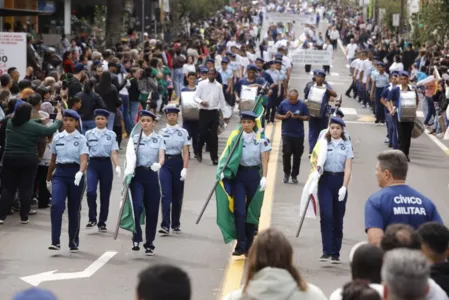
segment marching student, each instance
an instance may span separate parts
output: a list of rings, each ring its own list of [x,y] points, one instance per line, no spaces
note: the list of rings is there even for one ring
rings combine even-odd
[[[160,181],[162,193],[162,221],[159,233],[167,236],[170,232],[170,224],[174,233],[181,233],[180,226],[180,220],[184,188],[184,182],[187,176],[187,172],[189,161],[189,146],[190,144],[188,132],[177,124],[180,109],[173,106],[168,106],[164,109],[167,119],[167,126],[159,131],[162,136],[166,144],[165,157],[165,163],[162,167],[160,173]]]
[[[144,245],[145,251],[145,255],[153,257],[155,248],[154,243],[158,219],[159,209],[159,205],[161,198],[158,172],[164,163],[165,159],[165,142],[162,136],[158,134],[154,131],[156,116],[152,111],[143,110],[139,112],[142,129],[141,133],[135,134],[129,139],[126,152],[127,165],[124,173],[126,183],[130,186],[134,212],[134,217],[136,221],[136,233],[133,234],[133,251],[140,251],[139,244],[143,241],[142,230],[140,224],[141,216],[144,210],[146,218],[145,229],[145,235],[146,241]]]
[[[256,225],[248,223],[246,221],[247,208],[257,191],[257,190],[264,191],[266,187],[266,178],[267,174],[269,153],[271,150],[271,146],[268,140],[264,139],[257,139],[254,129],[256,122],[257,115],[249,111],[244,111],[241,113],[242,135],[243,143],[242,154],[239,167],[233,184],[235,225],[237,234],[237,244],[232,256],[239,256],[248,253],[254,238],[256,230]]]
[[[118,151],[119,147],[116,140],[116,134],[107,128],[107,123],[110,112],[104,109],[96,109],[94,113],[96,128],[87,131],[85,135],[89,149],[89,163],[87,171],[87,199],[89,210],[89,221],[86,227],[91,228],[97,226],[100,232],[107,232],[106,222],[108,217],[110,197],[113,179],[113,173],[111,159],[114,165],[118,177],[120,178],[121,174],[121,170],[118,159]],[[100,189],[100,214],[97,224],[97,187],[99,183]]]
[[[323,253],[319,260],[323,262],[329,261],[333,264],[340,264],[340,253],[343,236],[343,222],[348,194],[347,189],[351,177],[352,169],[353,150],[344,132],[345,123],[341,118],[335,117],[331,117],[328,131],[325,136],[327,143],[327,157],[323,165],[317,167],[317,172],[321,174],[318,185],[318,196],[320,208],[320,217],[321,233],[323,248]]]
[[[52,191],[51,224],[52,232],[50,250],[60,250],[60,239],[62,223],[62,218],[66,205],[66,198],[67,201],[69,225],[68,227],[70,252],[78,252],[79,242],[80,217],[81,203],[85,186],[84,179],[84,174],[86,171],[89,151],[85,137],[75,128],[79,126],[80,117],[77,112],[67,109],[63,114],[64,131],[54,137],[52,145],[52,155],[47,176],[47,188]]]

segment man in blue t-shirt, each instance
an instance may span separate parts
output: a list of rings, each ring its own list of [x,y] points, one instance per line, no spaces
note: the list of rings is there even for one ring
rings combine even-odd
[[[369,197],[365,205],[365,229],[368,235],[368,241],[372,244],[379,245],[385,230],[390,224],[395,224],[400,223],[409,225],[416,229],[422,224],[431,221],[443,223],[435,205],[431,200],[409,186],[405,184],[408,168],[408,164],[407,159],[404,153],[398,150],[388,150],[379,154],[377,158],[376,175],[379,185],[382,189]]]
[[[284,177],[283,182],[287,184],[291,175],[292,179],[292,183],[298,183],[297,177],[299,173],[300,164],[300,160],[304,150],[304,126],[303,122],[309,120],[309,111],[304,102],[299,100],[299,92],[293,88],[288,94],[288,99],[282,101],[278,107],[276,117],[276,119],[282,120],[283,158]],[[292,167],[291,158],[293,155],[293,165]]]

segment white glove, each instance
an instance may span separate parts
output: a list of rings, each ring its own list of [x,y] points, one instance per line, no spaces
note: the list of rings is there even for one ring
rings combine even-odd
[[[181,181],[184,181],[186,179],[187,175],[187,168],[183,168],[181,172]]]
[[[220,176],[220,177],[222,181],[225,177],[224,173],[222,172],[221,171]]]
[[[74,184],[77,186],[79,186],[81,180],[83,176],[83,172],[79,171],[78,171],[75,176],[75,179]]]
[[[345,198],[347,192],[347,188],[343,186],[339,189],[338,195],[339,195],[338,199],[339,201],[343,201]]]
[[[125,168],[124,175],[124,177],[127,177],[129,175],[133,175],[134,173],[135,172],[131,169],[129,169]]]
[[[262,177],[260,181],[260,191],[264,191],[266,188],[266,177]]]
[[[159,163],[153,163],[151,166],[151,170],[153,170],[155,172],[159,171],[161,167],[161,164]]]
[[[121,178],[121,170],[120,166],[116,166],[115,170],[118,178]]]
[[[52,192],[52,182],[50,181],[46,181],[46,185],[47,189],[51,195]]]

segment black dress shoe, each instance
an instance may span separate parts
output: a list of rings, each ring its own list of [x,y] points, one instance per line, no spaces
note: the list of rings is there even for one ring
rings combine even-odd
[[[288,175],[284,175],[283,182],[284,183],[288,183],[289,179],[290,176]]]
[[[240,250],[234,250],[234,253],[233,251],[232,256],[240,256],[245,254],[245,252]]]
[[[201,163],[202,161],[202,153],[197,153],[196,156],[197,161]]]
[[[293,177],[292,175],[292,183],[297,184],[298,182],[297,177]]]
[[[218,165],[218,160],[216,159],[211,161],[213,162],[213,165]]]

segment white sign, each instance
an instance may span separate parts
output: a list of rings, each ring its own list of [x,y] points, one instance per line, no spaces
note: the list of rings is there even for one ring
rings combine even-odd
[[[20,33],[0,32],[0,75],[6,73],[9,68],[14,67],[18,69],[22,79],[26,73],[27,62],[26,53],[27,48],[26,37],[26,33]]]
[[[277,23],[280,22],[288,22],[292,23],[294,21],[295,23],[306,24],[315,24],[315,16],[314,14],[306,15],[299,15],[287,13],[268,13],[267,16],[269,22]]]
[[[117,254],[117,252],[106,252],[83,271],[79,272],[67,273],[60,273],[54,274],[57,270],[50,271],[37,274],[25,277],[21,277],[20,279],[30,284],[30,285],[37,286],[41,283],[47,281],[55,281],[73,279],[86,278],[90,277],[109,261],[111,258]]]
[[[396,27],[398,27],[400,22],[400,15],[398,14],[393,14],[392,17],[392,25]]]
[[[311,65],[332,65],[332,55],[333,54],[328,51],[322,50],[306,50],[302,49],[292,54],[292,64]]]

